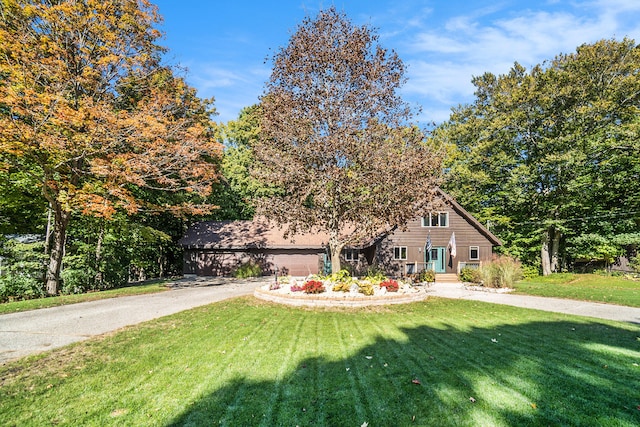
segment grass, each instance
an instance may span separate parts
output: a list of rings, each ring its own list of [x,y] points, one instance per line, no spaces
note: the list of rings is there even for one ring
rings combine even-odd
[[[161,292],[168,290],[164,281],[162,281],[107,290],[82,294],[74,294],[28,300],[9,302],[0,304],[0,314],[4,314],[31,310],[58,306],[77,303],[97,300],[125,296],[137,295]]]
[[[246,426],[359,426],[366,422],[371,426],[455,426],[572,425],[631,426],[640,425],[640,329],[639,325],[603,321],[471,301],[435,299],[408,305],[352,310],[309,310],[275,305],[248,298],[229,300],[148,322],[107,336],[0,366],[0,425],[40,426],[50,424],[96,426],[120,425],[157,426],[239,425]]]
[[[539,296],[563,298],[616,304],[636,307],[640,307],[640,282],[616,276],[606,276],[594,274],[582,274],[563,273],[537,277],[515,283],[515,293]]]

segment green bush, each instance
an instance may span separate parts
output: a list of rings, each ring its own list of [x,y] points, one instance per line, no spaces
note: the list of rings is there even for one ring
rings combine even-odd
[[[498,257],[494,257],[492,261],[481,266],[479,270],[482,280],[483,286],[494,288],[511,287],[514,283],[522,278],[522,268],[520,263],[516,260],[508,256],[500,256]]]
[[[377,285],[387,279],[385,272],[379,265],[373,264],[375,265],[368,266],[363,275],[363,279],[368,281],[375,285]]]
[[[91,290],[96,290],[96,283],[95,279],[96,273],[92,268],[82,269],[71,269],[67,268],[61,271],[60,276],[62,280],[62,285],[60,291],[61,294],[75,294],[84,293]]]
[[[43,281],[34,278],[27,275],[21,274],[9,273],[0,277],[0,302],[41,298],[46,295]]]
[[[476,268],[465,267],[461,269],[459,276],[460,281],[467,283],[481,283],[482,279],[480,271]]]
[[[435,271],[433,270],[424,270],[417,274],[416,281],[420,283],[434,283],[435,281]]]
[[[238,278],[245,278],[260,277],[262,274],[262,270],[260,266],[254,262],[249,261],[240,265],[233,273],[233,277]]]
[[[525,279],[529,279],[534,278],[540,276],[540,268],[539,266],[529,265],[526,265],[522,266],[522,277]]]

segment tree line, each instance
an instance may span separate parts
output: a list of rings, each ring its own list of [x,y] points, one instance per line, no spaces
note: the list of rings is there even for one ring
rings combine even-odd
[[[128,281],[181,274],[181,254],[177,242],[189,223],[198,219],[248,219],[260,214],[289,226],[289,232],[318,229],[329,232],[332,261],[343,247],[384,228],[402,224],[417,213],[433,207],[433,188],[439,184],[505,241],[502,250],[547,273],[571,267],[576,260],[612,260],[625,251],[632,258],[640,240],[640,148],[639,141],[640,51],[633,40],[606,40],[584,45],[528,70],[516,63],[506,75],[485,74],[472,79],[476,89],[474,102],[453,108],[449,121],[428,130],[416,126],[414,112],[398,93],[405,80],[405,65],[395,52],[379,45],[375,29],[355,24],[332,7],[302,21],[287,44],[272,56],[273,71],[259,103],[244,109],[236,121],[215,123],[213,99],[200,99],[179,70],[162,62],[166,50],[159,45],[158,9],[147,0],[2,0],[0,12],[0,200],[0,282],[37,294],[82,291],[122,285]],[[35,242],[8,240],[7,235],[44,235]]]

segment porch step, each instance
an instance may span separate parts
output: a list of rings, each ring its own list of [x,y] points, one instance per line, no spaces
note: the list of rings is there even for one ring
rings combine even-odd
[[[460,282],[459,278],[458,278],[457,274],[449,273],[451,274],[436,274],[435,278],[435,282],[438,283],[456,283]]]

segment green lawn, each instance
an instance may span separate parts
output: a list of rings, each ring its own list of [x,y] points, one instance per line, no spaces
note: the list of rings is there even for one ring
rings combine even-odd
[[[5,303],[0,303],[0,314],[4,314],[51,307],[110,298],[161,292],[168,290],[166,286],[166,281],[130,286],[102,291],[79,294],[66,295]]]
[[[113,425],[158,426],[186,425],[289,426],[395,426],[480,426],[561,425],[640,426],[640,326],[468,301],[435,299],[408,305],[352,310],[308,310],[268,304],[248,297],[218,303],[166,317],[96,339],[0,366],[0,425],[40,426],[45,425],[96,426]]]
[[[564,273],[538,277],[521,281],[515,284],[515,293],[549,297],[565,298],[640,307],[640,281],[627,279],[623,277],[607,276],[592,274],[581,274]]]

